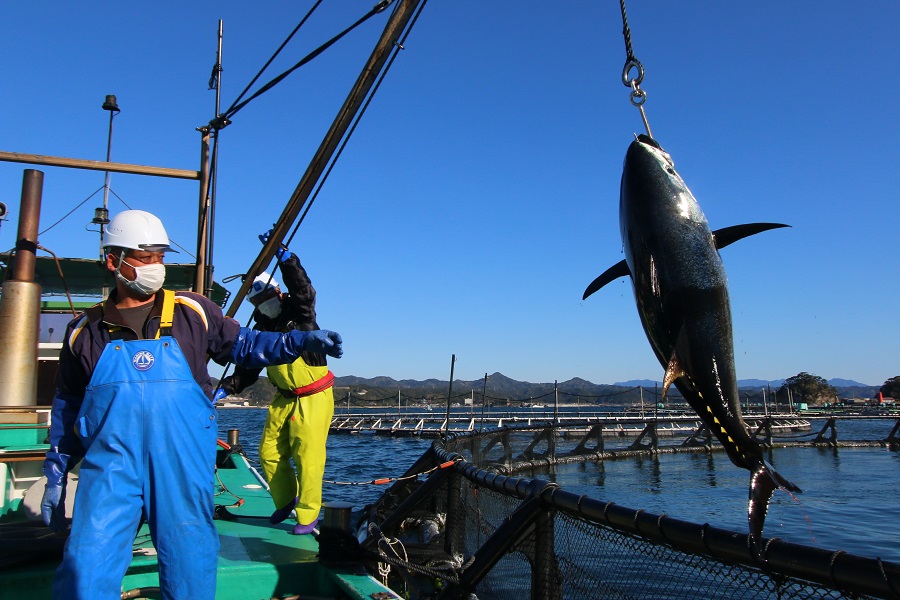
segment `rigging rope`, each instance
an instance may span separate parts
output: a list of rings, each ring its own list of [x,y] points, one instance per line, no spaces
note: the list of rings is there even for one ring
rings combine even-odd
[[[631,88],[630,100],[631,104],[639,109],[644,126],[649,137],[653,137],[645,111],[643,106],[647,98],[647,93],[640,88],[644,75],[644,69],[641,63],[635,56],[633,51],[630,28],[628,22],[625,4],[625,0],[620,0],[620,6],[623,22],[623,32],[626,48],[626,61],[623,69],[622,80],[624,85]],[[630,75],[634,69],[635,76]]]
[[[366,550],[366,554],[375,559],[407,570],[411,572],[436,578],[455,585],[459,585],[460,581],[457,570],[461,567],[444,560],[446,565],[443,569],[435,566],[418,564],[409,561],[405,548],[398,538],[388,538],[375,523],[369,523],[367,530],[368,534],[377,540],[377,550]],[[398,544],[403,551],[405,557],[401,557],[394,547]],[[386,577],[389,573],[388,569],[383,570],[379,565],[379,573]],[[393,557],[387,553],[389,549]]]
[[[319,6],[323,0],[318,0],[306,14],[282,43],[272,56],[259,71],[241,92],[229,109],[229,111],[238,103],[255,83],[263,73],[280,53],[283,49]]]
[[[359,111],[310,197],[290,234],[283,244],[289,246],[319,194],[359,123],[391,67],[399,51],[405,49],[403,44],[408,36],[425,6],[427,0],[419,6],[403,36],[395,45],[389,58]],[[316,55],[354,28],[375,14],[384,10],[393,0],[385,0],[376,5],[370,12],[347,29],[312,53]],[[270,86],[278,82],[274,80],[246,101],[236,106],[237,102],[225,113],[232,115],[254,98],[258,96]],[[264,70],[309,16],[308,13],[260,72]],[[278,77],[278,81],[302,64],[298,63],[287,72]],[[252,81],[238,98],[243,96],[252,84]],[[311,54],[300,63],[308,62],[313,56]],[[239,277],[245,278],[247,274],[241,276],[232,276],[229,280]]]
[[[106,187],[107,186],[101,186],[55,222],[38,233],[38,237],[48,232],[56,227],[73,214],[80,207]],[[112,189],[108,188],[111,194],[124,205],[127,210],[132,210],[132,207]],[[174,240],[170,240],[171,245],[175,246],[192,258],[195,258],[194,254],[179,244]],[[12,248],[7,252],[12,252]]]
[[[358,20],[313,51],[294,65],[267,83],[245,100],[241,102],[236,101],[232,106],[216,119],[217,123],[213,125],[217,130],[226,125],[231,117],[250,102],[271,89],[294,71],[314,59],[331,46],[351,31],[375,15],[381,12],[391,4],[392,0],[381,0],[371,10]]]
[[[48,227],[38,233],[38,237],[52,229],[74,213],[74,212],[99,192],[101,190],[106,186],[102,186],[87,197],[66,214],[54,223]]]
[[[342,153],[384,79],[399,51],[405,48],[403,44],[428,0],[424,0],[418,7],[410,22],[406,27],[402,38],[396,42],[386,63],[348,129],[335,153],[311,194],[293,229],[283,245],[290,245],[298,230]],[[251,101],[281,81],[288,75],[320,54],[339,39],[373,16],[385,10],[394,0],[381,0],[367,14],[288,70],[265,85],[245,101],[233,104],[227,111],[209,123],[217,132],[229,122],[227,117],[233,115]],[[279,52],[309,16],[309,12],[275,54]],[[231,364],[224,366],[223,380]],[[244,283],[249,273],[246,273],[240,276]],[[260,70],[261,74],[275,56]],[[218,392],[221,386],[221,379],[214,392]],[[268,280],[270,283],[274,276],[274,269]],[[252,313],[246,324],[249,326]]]
[[[366,112],[372,100],[380,87],[400,50],[404,50],[404,43],[415,24],[428,0],[424,0],[419,6],[406,29],[402,38],[396,42],[386,63],[360,109],[316,187],[285,244],[290,245],[301,224],[315,201],[324,184],[327,180],[359,123]]]
[[[390,477],[381,478],[368,481],[356,482],[346,482],[327,480],[323,480],[323,483],[348,486],[375,485],[383,485],[389,483],[416,479],[420,476],[427,475],[439,470],[448,468],[452,466],[457,462],[461,461],[463,457],[458,457],[435,466],[427,470],[416,473],[410,475],[392,478]]]

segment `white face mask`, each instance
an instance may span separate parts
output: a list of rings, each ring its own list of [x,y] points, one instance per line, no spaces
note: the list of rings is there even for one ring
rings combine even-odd
[[[120,281],[129,289],[139,294],[146,296],[154,295],[163,285],[165,278],[165,268],[164,264],[158,263],[141,266],[135,266],[128,263],[123,258],[120,262],[120,267],[116,271],[116,277]],[[122,261],[132,267],[135,272],[135,280],[133,281],[127,279],[121,275],[120,270]]]
[[[262,314],[271,319],[278,317],[281,313],[281,301],[279,297],[273,297],[260,304],[257,308]]]

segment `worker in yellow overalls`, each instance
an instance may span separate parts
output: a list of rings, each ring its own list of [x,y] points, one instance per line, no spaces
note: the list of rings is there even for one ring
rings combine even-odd
[[[297,535],[310,534],[317,526],[322,500],[322,483],[326,459],[326,443],[334,408],[333,389],[334,375],[329,371],[325,354],[303,352],[294,363],[267,368],[268,379],[279,390],[269,409],[259,447],[259,459],[276,508],[270,518],[271,523],[282,523],[295,509],[298,522],[292,532]],[[283,293],[278,282],[269,273],[263,273],[254,280],[247,297],[254,306],[255,329],[284,332],[295,330],[308,331],[317,329],[315,308],[316,292],[297,256],[284,247],[278,250],[278,260],[288,293]],[[261,370],[237,367],[234,374],[222,380],[216,399],[239,393],[257,380]],[[259,237],[265,244],[272,230]]]

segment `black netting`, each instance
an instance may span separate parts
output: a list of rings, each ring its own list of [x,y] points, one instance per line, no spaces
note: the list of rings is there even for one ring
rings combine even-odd
[[[371,557],[391,543],[404,549],[393,553],[390,582],[407,590],[410,598],[467,598],[472,592],[480,599],[617,599],[660,598],[682,599],[859,598],[897,598],[900,565],[771,540],[761,556],[750,549],[747,535],[676,520],[573,495],[548,482],[513,477],[509,474],[565,462],[634,456],[664,450],[657,448],[640,449],[633,444],[637,438],[605,440],[601,450],[584,443],[589,429],[578,435],[560,435],[551,428],[495,431],[455,438],[436,444],[419,464],[445,467],[423,478],[396,483],[369,513],[371,537],[365,542]],[[710,451],[678,445],[668,451]]]

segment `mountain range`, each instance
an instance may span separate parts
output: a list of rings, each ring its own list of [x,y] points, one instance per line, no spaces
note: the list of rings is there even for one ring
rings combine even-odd
[[[650,399],[662,389],[661,382],[650,380],[632,380],[607,384],[596,384],[580,378],[555,383],[536,383],[516,381],[498,372],[484,378],[471,381],[453,380],[452,394],[454,398],[485,395],[490,398],[512,402],[528,402],[552,396],[555,388],[559,393],[561,402],[579,402],[613,404],[631,404]],[[436,379],[418,380],[406,379],[398,380],[385,376],[366,378],[354,376],[340,376],[335,379],[336,399],[346,392],[376,402],[400,395],[410,399],[445,400],[451,391],[449,381]],[[828,382],[834,387],[840,397],[872,397],[881,386],[872,386],[846,379],[833,379]],[[759,397],[767,389],[773,393],[784,384],[784,379],[774,380],[747,379],[738,381],[742,396]],[[674,387],[668,393],[674,400],[680,396]]]
[[[409,379],[398,380],[385,376],[366,378],[349,375],[335,377],[334,394],[336,402],[352,401],[354,405],[374,406],[402,402],[410,405],[420,403],[444,405],[450,393],[453,401],[462,404],[465,398],[474,398],[478,404],[483,394],[491,403],[516,405],[520,404],[553,403],[558,394],[560,404],[636,405],[644,402],[653,403],[663,387],[661,382],[643,379],[618,382],[611,384],[596,384],[580,378],[555,383],[533,383],[514,380],[498,372],[484,378],[470,381],[455,379],[451,390],[449,381],[436,379],[417,380]],[[739,381],[740,395],[749,401],[762,402],[764,389],[771,402],[785,401],[777,392],[785,380],[744,379]],[[834,378],[828,381],[842,398],[872,398],[881,386],[870,386],[851,380]],[[273,389],[264,374],[257,382],[242,392],[241,397],[253,404],[268,404],[273,396]],[[673,387],[668,392],[668,400],[680,401],[680,393]]]
[[[338,376],[335,384],[344,387],[348,386],[361,385],[376,387],[389,387],[397,389],[422,388],[448,388],[449,381],[436,379],[418,380],[406,379],[398,380],[385,376],[370,378],[365,378],[353,376]],[[565,382],[558,382],[559,387],[583,386],[650,387],[662,385],[661,381],[656,381],[648,379],[637,379],[607,384],[596,384],[580,378],[574,378]],[[754,388],[779,387],[784,384],[785,379],[766,380],[758,379],[743,379],[738,381],[739,388]],[[540,383],[522,382],[511,379],[498,372],[488,376],[488,384],[495,383],[500,386],[512,384],[531,386],[552,386],[552,383]],[[835,388],[845,388],[858,387],[863,388],[878,387],[848,379],[834,378],[827,381]],[[454,385],[483,387],[484,382],[483,378],[474,381],[454,380]]]
[[[738,381],[739,388],[750,388],[779,387],[784,384],[785,379],[768,380],[756,379],[743,379]],[[827,381],[831,385],[836,388],[840,388],[861,387],[865,388],[872,387],[880,387],[858,382],[853,380],[837,378],[833,378]],[[643,379],[644,380],[632,380],[614,383],[613,385],[626,386],[637,386],[641,385],[646,386],[661,385],[661,382]]]

